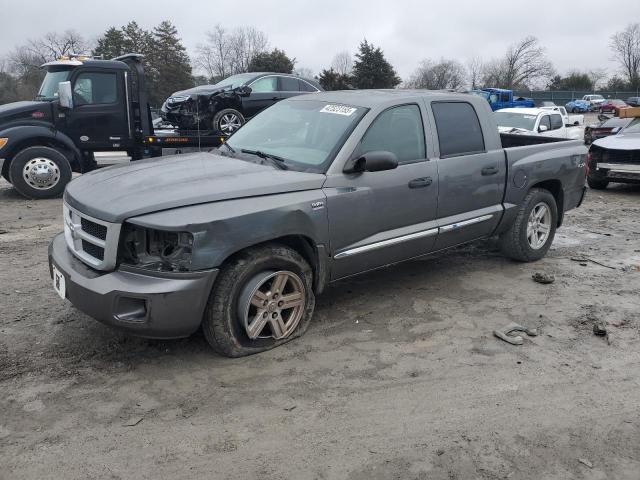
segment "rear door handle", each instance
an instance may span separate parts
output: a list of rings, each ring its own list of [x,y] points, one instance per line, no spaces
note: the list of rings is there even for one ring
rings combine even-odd
[[[490,166],[482,168],[481,173],[484,176],[493,175],[498,173],[498,168],[494,166]]]
[[[418,178],[411,180],[408,184],[409,188],[413,189],[416,188],[421,188],[426,187],[432,184],[433,181],[431,177],[420,177],[422,178]]]

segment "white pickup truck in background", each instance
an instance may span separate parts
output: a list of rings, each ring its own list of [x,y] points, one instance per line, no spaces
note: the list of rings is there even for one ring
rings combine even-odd
[[[578,139],[582,137],[583,133],[583,129],[578,126],[567,127],[563,118],[560,112],[541,108],[509,108],[494,112],[495,119],[500,133],[512,133],[528,135],[538,135],[542,136],[572,139]]]
[[[565,126],[576,126],[584,124],[584,115],[580,114],[575,114],[569,115],[565,107],[561,106],[542,106],[541,109],[553,111],[560,113],[563,119]]]

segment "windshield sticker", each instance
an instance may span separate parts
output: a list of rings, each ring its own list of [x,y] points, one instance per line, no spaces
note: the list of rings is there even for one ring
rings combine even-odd
[[[320,111],[322,113],[330,113],[348,116],[352,115],[357,109],[355,108],[342,105],[329,104],[323,107]]]

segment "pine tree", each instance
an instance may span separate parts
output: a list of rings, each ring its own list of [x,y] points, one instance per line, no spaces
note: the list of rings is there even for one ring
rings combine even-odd
[[[401,81],[391,64],[385,58],[383,53],[379,47],[376,48],[365,39],[359,46],[359,52],[355,55],[357,59],[354,64],[353,73],[353,82],[355,87],[360,89],[383,88],[393,88],[398,85]]]
[[[249,63],[248,72],[264,72],[287,73],[292,73],[294,66],[296,60],[288,57],[284,51],[275,48],[272,52],[265,52],[256,54]]]
[[[114,27],[110,27],[97,42],[96,48],[92,51],[94,56],[101,56],[105,59],[111,59],[129,52],[125,52],[125,36],[122,30]]]
[[[159,104],[176,91],[188,88],[193,85],[192,69],[189,58],[174,25],[169,21],[165,20],[153,29],[152,36],[150,62],[153,66],[154,74],[152,85],[151,97],[153,103]]]
[[[337,72],[332,68],[328,69],[330,70],[324,69],[319,73],[318,81],[323,88],[323,89],[328,91],[335,90],[342,90],[351,89],[354,87],[351,86],[352,80],[350,76],[346,74],[342,74]]]

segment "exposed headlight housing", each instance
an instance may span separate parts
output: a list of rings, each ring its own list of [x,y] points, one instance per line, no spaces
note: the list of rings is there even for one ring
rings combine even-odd
[[[189,232],[180,232],[157,230],[126,223],[123,227],[119,249],[119,263],[155,271],[170,272],[185,272],[191,270],[193,243],[193,235]]]

